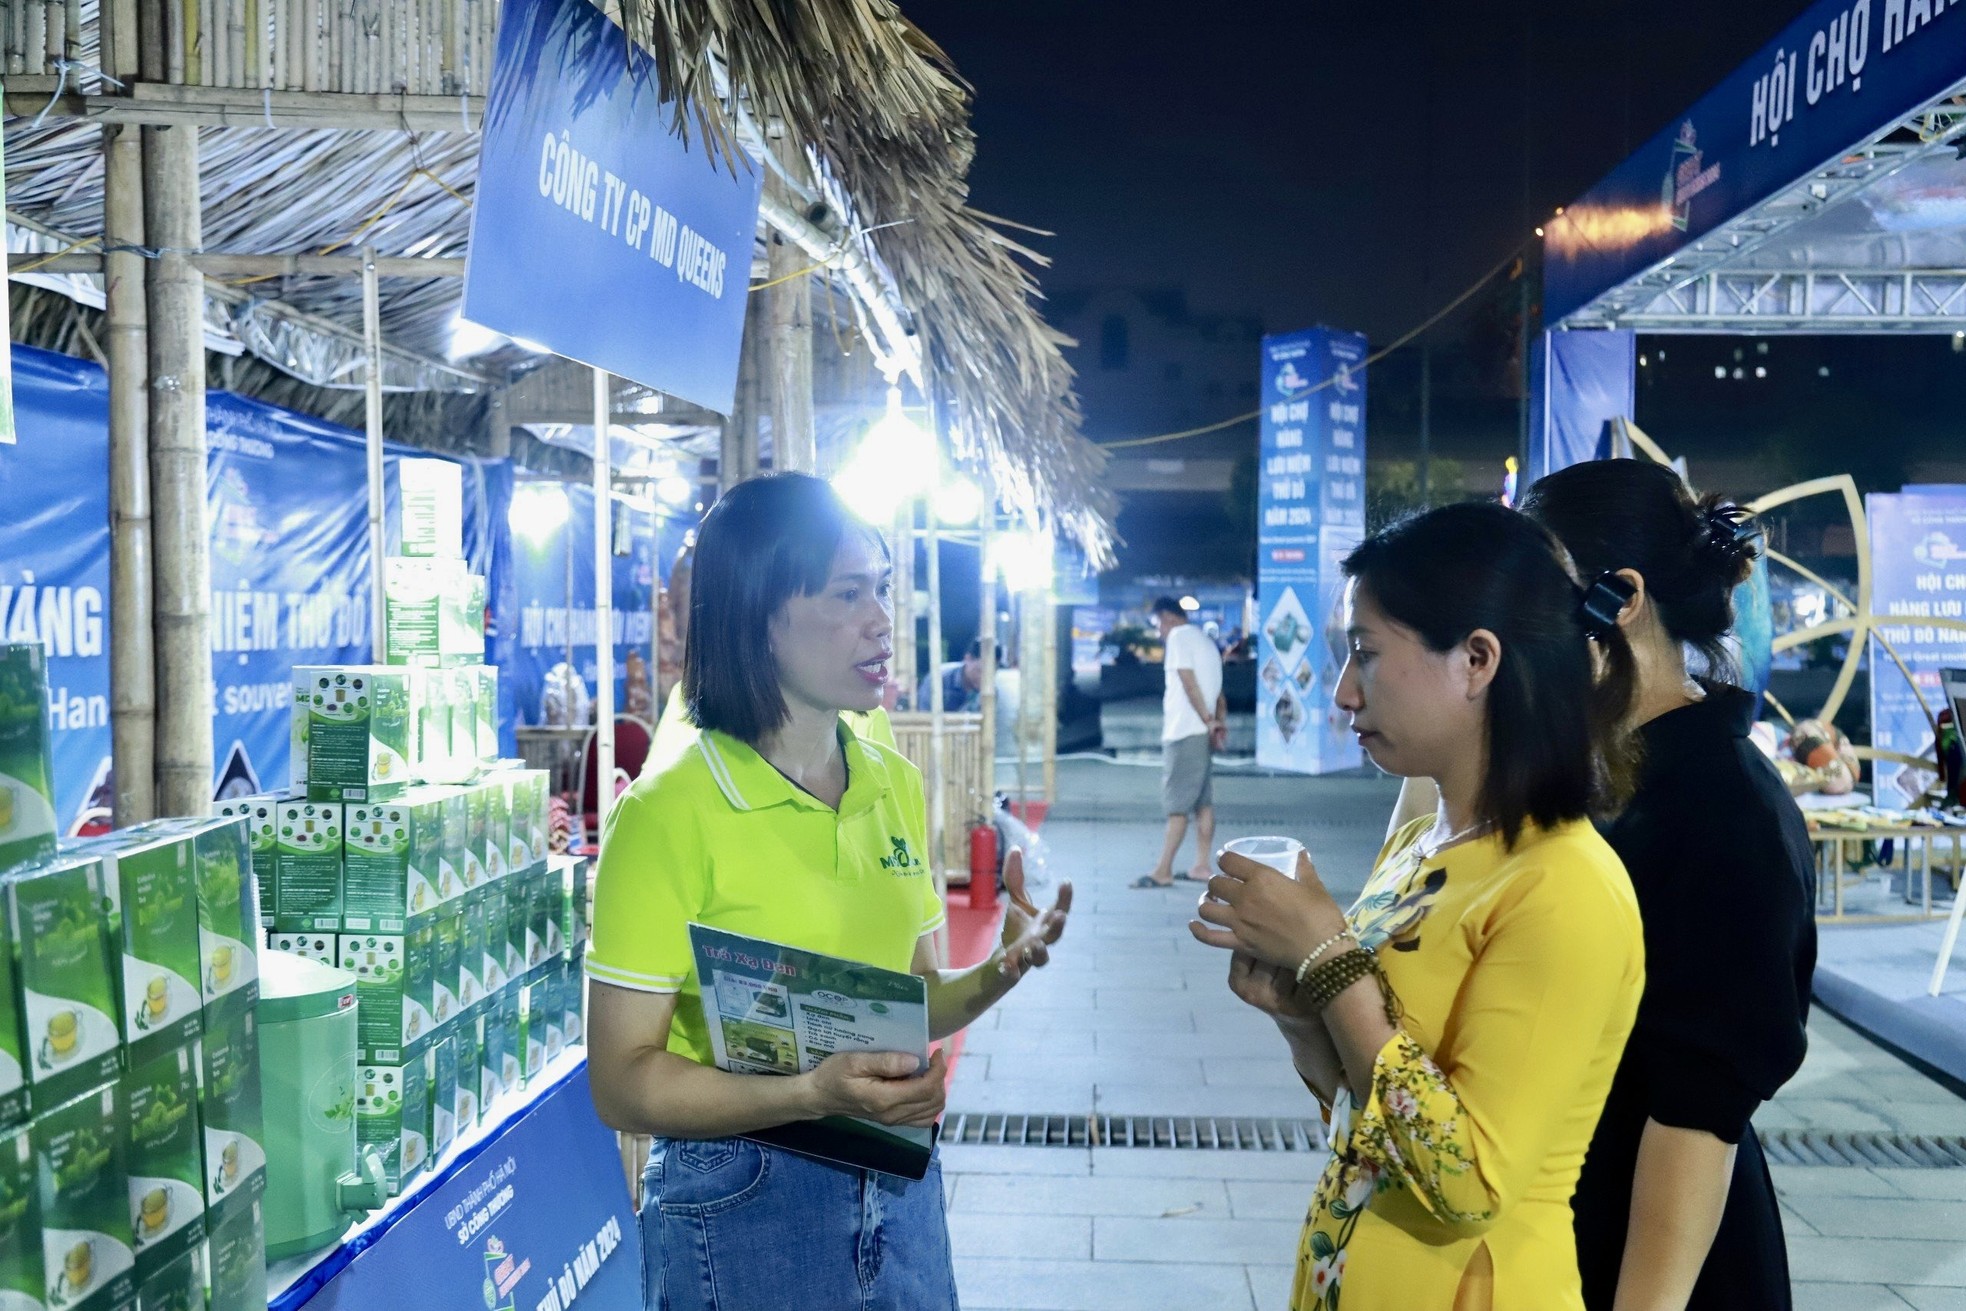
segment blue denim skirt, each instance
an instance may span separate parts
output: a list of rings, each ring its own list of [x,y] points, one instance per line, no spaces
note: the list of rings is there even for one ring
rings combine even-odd
[[[647,1308],[662,1311],[957,1311],[958,1304],[947,1228],[939,1158],[920,1182],[829,1164],[740,1138],[681,1140],[657,1138],[644,1177],[641,1211]]]

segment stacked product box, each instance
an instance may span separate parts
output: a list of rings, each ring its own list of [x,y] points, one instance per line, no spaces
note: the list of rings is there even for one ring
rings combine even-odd
[[[54,853],[58,828],[53,804],[51,730],[48,715],[49,694],[45,652],[39,644],[0,643],[0,870],[41,859]]]
[[[38,1113],[115,1082],[123,1070],[119,994],[120,954],[112,945],[103,908],[106,895],[100,859],[63,852],[34,865],[11,870],[0,884],[13,951],[13,978],[30,1110]]]
[[[394,798],[412,783],[415,774],[417,720],[413,703],[413,678],[408,668],[388,666],[313,667],[303,702],[296,702],[295,714],[305,716],[305,788],[307,800],[319,802],[364,803]]]
[[[136,1305],[136,1236],[132,1227],[124,1122],[127,1112],[118,1083],[112,1082],[65,1100],[37,1107],[28,1136],[35,1172],[40,1231],[42,1297],[47,1305],[69,1311],[123,1311]]]
[[[165,1272],[199,1250],[206,1236],[205,1142],[199,1089],[200,1047],[196,1043],[167,1050],[147,1060],[134,1056],[122,1084],[129,1203],[134,1233],[135,1269],[140,1290],[153,1281],[166,1288],[177,1282]]]
[[[16,964],[13,931],[4,890],[0,890],[0,1131],[6,1131],[25,1122],[29,1112],[28,1078],[31,1055],[23,1030],[23,1000],[18,984],[19,972]]]
[[[273,808],[276,816],[272,930],[282,933],[337,932],[344,904],[344,842],[349,810],[360,809],[335,802],[319,802],[297,798],[278,801]]]
[[[266,1155],[256,1016],[252,1010],[222,1010],[215,1022],[209,1022],[201,1047],[199,1087],[203,1142],[203,1177],[206,1205],[206,1270],[211,1308],[243,1308],[266,1303],[265,1249],[263,1207]]]
[[[221,818],[239,818],[246,822],[254,875],[263,924],[273,926],[276,915],[275,894],[277,886],[278,831],[281,820],[278,807],[290,798],[276,794],[263,794],[227,799],[214,804],[214,815]]]
[[[37,1311],[45,1305],[46,1285],[43,1279],[43,1259],[36,1160],[28,1123],[0,1123],[0,1307],[18,1307],[25,1311]]]

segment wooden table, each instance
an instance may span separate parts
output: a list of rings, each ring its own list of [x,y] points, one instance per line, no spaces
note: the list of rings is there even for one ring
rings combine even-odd
[[[1809,836],[1817,851],[1817,900],[1819,907],[1822,899],[1821,878],[1827,872],[1834,880],[1832,921],[1845,921],[1843,876],[1848,872],[1844,852],[1845,842],[1921,839],[1922,907],[1924,918],[1930,918],[1932,911],[1931,889],[1933,845],[1940,841],[1950,841],[1954,868],[1959,867],[1966,826],[1950,826],[1877,823],[1858,827],[1832,827],[1810,828]],[[1955,896],[1955,919],[1962,900],[1966,899]],[[1892,918],[1864,915],[1864,919]]]

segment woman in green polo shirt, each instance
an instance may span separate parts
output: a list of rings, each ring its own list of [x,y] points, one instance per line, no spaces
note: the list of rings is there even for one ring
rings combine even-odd
[[[595,1105],[610,1125],[657,1139],[642,1186],[648,1305],[668,1311],[737,1311],[782,1306],[930,1311],[957,1306],[938,1167],[919,1181],[822,1162],[740,1136],[797,1121],[844,1114],[892,1125],[930,1126],[943,1110],[945,1066],[939,1053],[925,1069],[908,1053],[835,1053],[806,1073],[772,1078],[715,1069],[686,926],[693,922],[923,976],[933,1037],[946,1037],[972,1021],[1047,957],[1065,927],[1070,887],[1040,916],[1008,910],[1000,950],[968,971],[937,970],[932,937],[944,913],[925,863],[895,853],[927,853],[921,775],[894,751],[854,736],[839,716],[877,706],[892,658],[888,551],[879,535],[849,512],[825,482],[797,474],[742,483],[716,504],[699,532],[683,678],[688,714],[704,731],[671,767],[641,777],[611,810],[602,845],[587,971],[592,981],[588,1058]]]

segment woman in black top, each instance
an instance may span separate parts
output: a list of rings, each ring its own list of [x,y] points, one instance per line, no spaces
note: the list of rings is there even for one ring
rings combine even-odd
[[[1619,618],[1639,663],[1637,721],[1646,751],[1638,791],[1604,833],[1630,872],[1644,918],[1648,981],[1637,1021],[1586,1162],[1573,1205],[1586,1304],[1593,1311],[1786,1311],[1792,1304],[1779,1204],[1750,1118],[1797,1071],[1803,1058],[1816,945],[1809,844],[1803,819],[1777,773],[1748,738],[1755,698],[1724,679],[1733,664],[1722,644],[1732,625],[1731,593],[1752,568],[1756,547],[1738,508],[1712,496],[1696,501],[1670,467],[1609,459],[1573,466],[1536,482],[1523,508],[1559,536],[1585,578],[1614,570],[1640,590]]]

